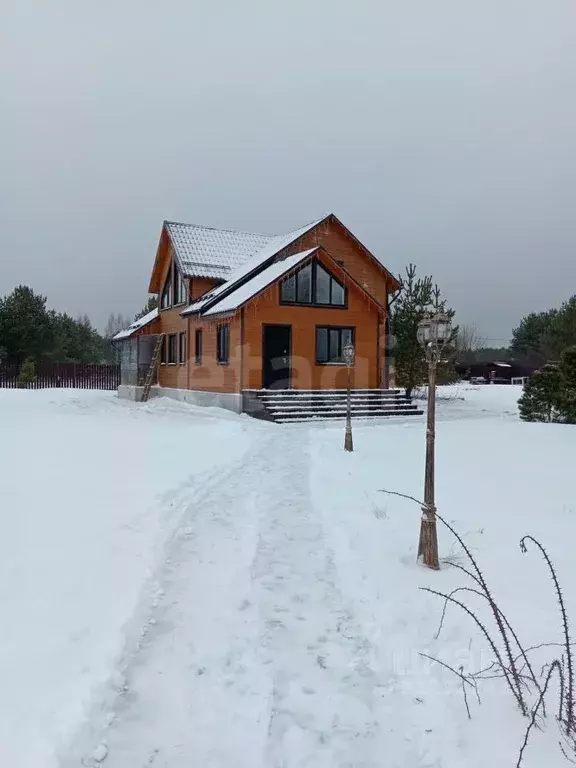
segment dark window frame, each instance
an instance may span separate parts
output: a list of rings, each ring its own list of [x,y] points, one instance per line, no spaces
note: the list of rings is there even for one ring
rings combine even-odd
[[[223,365],[229,365],[230,349],[230,327],[229,323],[217,325],[216,332],[217,337],[216,350],[216,359],[218,364]]]
[[[202,329],[195,329],[195,362],[198,366],[202,364],[202,359],[203,333]]]
[[[178,339],[177,341],[178,333],[167,334],[167,344],[166,361],[168,365],[177,365],[178,349]]]
[[[348,288],[338,279],[334,276],[328,268],[317,259],[313,259],[279,282],[279,305],[337,309],[348,309]],[[325,271],[329,276],[331,280],[330,285],[330,301],[332,298],[332,281],[336,282],[341,288],[344,294],[344,300],[343,304],[325,303],[316,302],[317,268],[319,267]],[[297,301],[298,291],[298,274],[304,270],[308,265],[312,265],[311,284],[311,298],[310,302]],[[294,301],[283,298],[283,286],[286,282],[294,278],[295,284],[294,294],[296,298]]]
[[[178,356],[180,365],[185,365],[187,361],[187,333],[185,331],[178,333]]]
[[[171,267],[165,279],[160,298],[160,310],[165,310],[170,309],[173,305],[173,295],[172,272]],[[168,297],[165,303],[165,296]]]
[[[336,325],[315,325],[315,361],[316,365],[336,365],[345,366],[346,364],[342,357],[342,350],[343,346],[342,339],[342,331],[351,331],[352,344],[356,350],[356,326],[337,326]],[[338,344],[340,355],[338,359],[319,360],[319,353],[318,332],[321,330],[327,331],[327,356],[329,359],[329,343],[330,331],[337,331],[339,335]]]
[[[167,337],[165,334],[162,339],[161,349],[160,356],[160,363],[161,365],[165,365],[167,361]]]
[[[186,279],[182,277],[174,258],[173,258],[166,276],[160,296],[160,310],[163,311],[185,305],[187,301],[188,292]],[[165,302],[165,295],[169,296]]]

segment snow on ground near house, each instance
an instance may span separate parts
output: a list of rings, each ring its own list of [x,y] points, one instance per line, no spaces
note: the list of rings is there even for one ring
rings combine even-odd
[[[115,666],[125,643],[123,625],[135,610],[143,583],[151,572],[164,539],[172,533],[189,501],[191,488],[242,457],[250,441],[247,419],[182,406],[169,400],[154,401],[145,406],[119,401],[113,393],[65,390],[0,390],[0,490],[2,525],[0,551],[0,766],[47,768],[56,764],[55,749],[68,738],[84,718],[84,707]]]
[[[355,453],[343,452],[343,422],[275,426],[162,401],[144,407],[118,403],[107,394],[14,393],[6,415],[16,428],[25,417],[23,449],[17,456],[3,446],[13,478],[39,475],[52,492],[14,486],[10,507],[24,494],[23,511],[39,553],[47,543],[57,548],[55,575],[37,565],[23,533],[2,544],[14,571],[2,580],[9,642],[2,650],[1,708],[3,765],[48,765],[51,746],[58,750],[61,768],[106,764],[106,768],[229,768],[479,768],[514,765],[526,725],[500,679],[480,683],[481,706],[469,692],[470,721],[457,677],[417,655],[425,652],[464,670],[480,669],[493,659],[486,642],[467,616],[450,607],[439,639],[435,639],[443,603],[418,586],[449,590],[466,581],[464,575],[447,565],[437,574],[415,564],[420,512],[415,503],[379,492],[383,487],[421,497],[424,454],[424,418],[354,424]],[[439,511],[458,528],[479,560],[494,593],[526,645],[561,641],[561,628],[549,577],[536,551],[521,555],[517,539],[531,532],[546,545],[564,585],[568,609],[576,621],[573,544],[576,519],[572,476],[576,431],[565,425],[522,424],[515,413],[519,388],[457,386],[440,390],[437,436],[437,499]],[[119,525],[97,520],[98,504],[85,492],[74,505],[52,482],[50,467],[42,466],[43,419],[56,430],[47,461],[59,468],[62,455],[86,481],[110,472],[125,493],[109,497]],[[564,766],[552,715],[547,729],[532,738],[523,768]],[[440,554],[464,562],[448,532],[440,530]],[[107,430],[136,448],[133,453],[103,440]],[[533,655],[538,668],[560,650],[545,647]],[[73,460],[85,442],[93,445],[88,466]],[[59,722],[41,705],[53,697]],[[114,471],[116,454],[122,453],[125,476]],[[469,600],[490,625],[485,605]],[[62,738],[75,722],[79,730],[65,743]],[[31,600],[39,589],[49,608]],[[72,452],[64,430],[77,438]],[[81,723],[81,705],[92,696]],[[75,518],[80,510],[89,533]],[[58,525],[45,521],[49,508]],[[132,505],[131,492],[139,493],[139,504]],[[120,555],[100,554],[105,546]]]

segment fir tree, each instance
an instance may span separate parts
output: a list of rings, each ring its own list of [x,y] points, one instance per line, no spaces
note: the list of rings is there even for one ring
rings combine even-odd
[[[19,375],[18,382],[18,386],[21,388],[27,388],[37,380],[36,371],[34,360],[27,358],[22,364]]]
[[[559,366],[555,364],[546,364],[540,370],[535,371],[525,386],[523,393],[518,402],[520,417],[523,421],[540,422],[548,422],[560,420],[559,406],[562,388],[562,377]]]

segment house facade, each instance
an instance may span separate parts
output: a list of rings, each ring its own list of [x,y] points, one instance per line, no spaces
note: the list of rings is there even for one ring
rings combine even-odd
[[[164,222],[148,289],[159,297],[158,309],[117,335],[117,341],[161,334],[158,385],[191,402],[220,405],[242,411],[242,393],[260,390],[341,390],[347,386],[347,371],[341,351],[350,342],[355,348],[355,361],[351,374],[351,386],[358,390],[374,390],[388,387],[388,362],[385,350],[389,296],[400,288],[398,279],[355,237],[337,217],[332,214],[286,234],[272,237],[251,233],[219,230],[173,222]]]

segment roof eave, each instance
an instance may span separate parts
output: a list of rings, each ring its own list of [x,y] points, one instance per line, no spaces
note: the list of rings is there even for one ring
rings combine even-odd
[[[166,227],[167,222],[164,219],[162,226],[154,263],[148,287],[148,292],[152,294],[159,294],[161,289],[160,284],[160,275],[159,271],[162,247],[167,237],[170,240]]]

